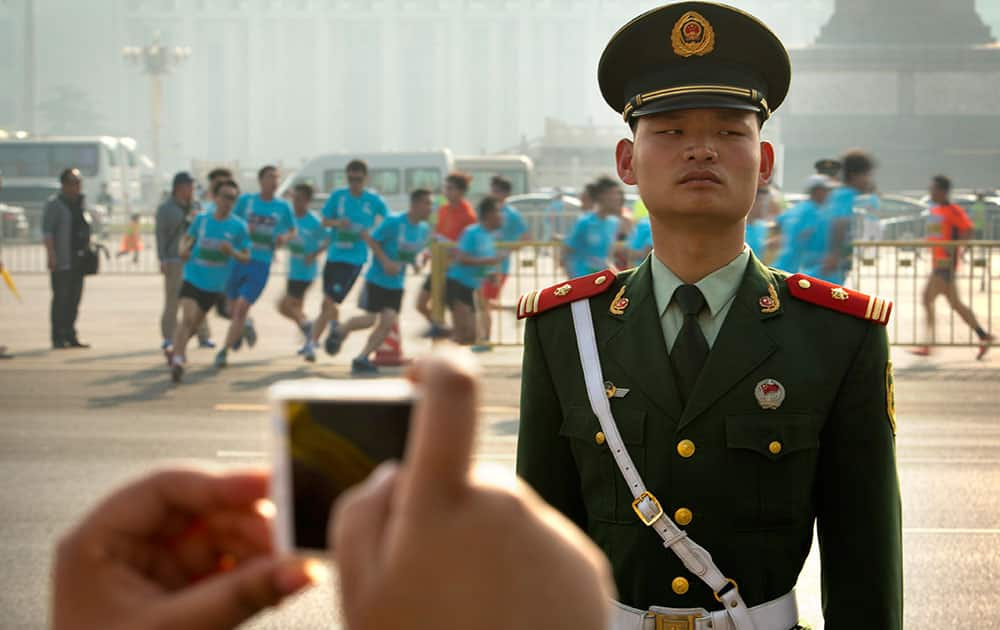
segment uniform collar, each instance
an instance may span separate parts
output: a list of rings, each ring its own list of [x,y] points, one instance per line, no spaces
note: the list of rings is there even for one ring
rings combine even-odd
[[[712,317],[716,316],[725,305],[731,301],[736,294],[746,271],[750,258],[749,248],[745,246],[740,254],[727,264],[695,283],[704,296]],[[653,289],[659,316],[662,317],[666,311],[676,289],[685,283],[655,256],[655,251],[651,257],[651,266]]]

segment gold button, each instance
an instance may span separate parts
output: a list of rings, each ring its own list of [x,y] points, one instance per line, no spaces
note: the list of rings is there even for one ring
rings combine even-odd
[[[772,441],[768,447],[769,450],[772,454],[777,455],[782,451],[782,444],[778,441]]]
[[[595,279],[595,285],[601,285],[605,283],[608,277],[604,276],[600,276]]]
[[[684,508],[680,508],[676,510],[674,516],[674,520],[678,525],[685,526],[691,523],[693,519],[693,514],[690,509]]]
[[[677,451],[680,456],[684,458],[688,458],[692,457],[695,452],[696,448],[694,443],[690,440],[685,439],[678,443],[677,447]]]
[[[683,595],[687,593],[689,589],[689,583],[684,577],[678,577],[673,580],[671,585],[674,593],[678,595]]]
[[[805,279],[800,279],[798,283],[801,289],[808,289],[811,287],[811,283],[809,280]]]
[[[605,434],[602,432],[597,432],[595,436],[595,440],[596,444],[601,445],[605,443],[606,439]]]

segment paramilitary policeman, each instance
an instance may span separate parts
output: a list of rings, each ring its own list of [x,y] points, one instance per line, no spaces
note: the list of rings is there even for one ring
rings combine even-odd
[[[637,185],[650,216],[654,250],[636,269],[617,274],[605,270],[521,296],[517,308],[526,325],[517,470],[526,481],[589,534],[611,559],[619,594],[613,627],[632,630],[689,628],[787,630],[798,626],[794,589],[818,524],[826,629],[896,629],[902,626],[901,508],[895,460],[893,380],[885,329],[893,304],[888,300],[764,266],[744,244],[745,221],[757,189],[767,185],[774,165],[774,149],[760,138],[760,127],[786,97],[791,63],[782,44],[768,28],[747,13],[710,2],[683,2],[651,10],[628,23],[612,37],[599,63],[599,82],[604,97],[632,128],[632,139],[620,140],[616,150],[618,174],[625,183]]]

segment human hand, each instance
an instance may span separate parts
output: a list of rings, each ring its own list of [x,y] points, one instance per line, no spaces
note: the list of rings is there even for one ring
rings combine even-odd
[[[52,630],[103,628],[182,628],[192,630],[231,628],[310,583],[301,559],[276,559],[272,554],[269,521],[256,510],[256,503],[268,494],[268,477],[262,473],[216,475],[189,470],[172,470],[152,474],[115,492],[88,514],[80,524],[60,541],[54,562]]]
[[[402,266],[396,261],[388,260],[384,266],[384,269],[387,275],[392,276],[398,275],[402,270]]]
[[[399,630],[499,629],[563,627],[585,630],[604,630],[608,617],[608,601],[614,594],[608,563],[600,550],[566,519],[542,501],[530,488],[513,479],[505,487],[482,479],[472,480],[469,467],[477,421],[478,384],[472,370],[456,360],[439,356],[418,362],[409,375],[423,391],[415,410],[405,461],[401,466],[383,465],[369,480],[343,496],[335,506],[331,536],[341,587],[342,607],[349,630],[388,628]]]
[[[222,241],[219,246],[219,251],[228,256],[233,256],[235,251],[231,243],[226,241]]]

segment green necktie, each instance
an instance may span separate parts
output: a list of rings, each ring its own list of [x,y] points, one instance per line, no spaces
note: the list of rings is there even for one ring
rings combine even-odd
[[[706,302],[702,293],[695,285],[685,284],[676,289],[673,298],[680,308],[684,317],[682,326],[676,338],[670,354],[670,360],[673,368],[682,402],[686,404],[690,397],[709,352],[709,346],[697,321],[698,314],[705,308]]]

